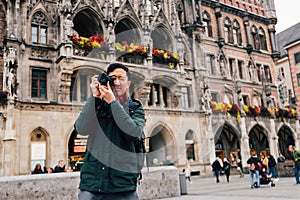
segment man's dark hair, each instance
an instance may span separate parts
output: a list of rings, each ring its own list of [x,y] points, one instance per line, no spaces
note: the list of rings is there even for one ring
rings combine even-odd
[[[130,80],[130,76],[129,69],[125,66],[122,64],[116,63],[112,63],[114,64],[110,64],[107,69],[107,75],[109,75],[109,73],[113,72],[115,69],[120,68],[124,70],[124,72],[125,70],[128,78],[128,80]]]

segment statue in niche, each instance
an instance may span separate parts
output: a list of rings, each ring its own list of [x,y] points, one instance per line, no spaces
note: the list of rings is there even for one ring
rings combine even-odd
[[[10,96],[15,97],[16,95],[16,91],[17,83],[16,74],[14,68],[9,68],[9,71],[6,77],[6,80],[7,90]]]
[[[207,82],[205,80],[203,83],[203,93],[202,104],[202,108],[204,111],[208,111],[208,113],[211,109],[211,96],[209,87]]]
[[[220,57],[219,63],[220,67],[220,70],[221,76],[225,77],[227,74],[226,66],[225,65],[225,61],[223,57]]]
[[[74,25],[70,14],[68,14],[63,24],[64,26],[65,41],[70,41],[70,37],[71,37],[73,33],[73,29]]]
[[[249,77],[251,81],[255,81],[254,73],[254,69],[255,70],[253,65],[251,61],[249,61],[248,66],[249,73]]]
[[[109,47],[110,48],[114,48],[115,39],[114,28],[112,23],[110,23],[108,24],[107,33],[107,43]]]

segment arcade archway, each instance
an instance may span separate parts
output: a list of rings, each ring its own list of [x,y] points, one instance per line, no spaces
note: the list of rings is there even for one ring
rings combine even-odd
[[[250,150],[254,150],[256,151],[258,155],[262,152],[263,152],[266,154],[268,154],[270,150],[268,138],[268,133],[266,129],[260,125],[255,125],[251,130],[249,134],[249,144]]]
[[[277,136],[278,134],[278,139],[279,149],[280,153],[282,153],[286,159],[292,159],[290,154],[288,150],[288,146],[291,145],[295,145],[295,140],[293,136],[292,130],[287,126],[282,126],[279,130]]]
[[[241,157],[240,156],[240,144],[238,134],[236,130],[235,130],[230,124],[226,123],[224,125],[219,128],[215,137],[215,149],[216,155],[217,157],[221,157],[223,159],[225,156],[230,161],[232,166],[236,166],[236,160]]]
[[[149,152],[147,158],[147,160],[148,166],[152,166],[163,165],[166,163],[170,163],[170,160],[174,165],[174,158],[176,158],[176,149],[173,137],[172,136],[168,129],[161,125],[158,125],[152,132],[149,141]]]

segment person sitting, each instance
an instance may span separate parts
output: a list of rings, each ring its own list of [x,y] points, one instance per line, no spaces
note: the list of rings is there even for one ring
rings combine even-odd
[[[65,172],[65,165],[63,160],[61,160],[57,163],[59,164],[55,166],[53,173],[56,173]]]
[[[44,173],[41,167],[41,164],[37,163],[33,171],[32,170],[32,174],[43,174]]]

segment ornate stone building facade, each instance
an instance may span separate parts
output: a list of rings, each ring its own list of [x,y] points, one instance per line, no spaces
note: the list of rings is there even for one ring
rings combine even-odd
[[[1,118],[0,122],[1,138],[1,175],[29,174],[36,162],[40,162],[44,166],[53,166],[61,159],[67,161],[70,167],[76,169],[76,164],[82,160],[87,138],[77,135],[73,129],[74,122],[89,95],[89,80],[92,75],[104,72],[109,63],[120,62],[129,67],[131,71],[131,95],[143,103],[146,113],[145,133],[147,137],[146,144],[148,152],[147,165],[157,165],[170,161],[180,168],[189,161],[194,171],[202,174],[211,173],[210,164],[216,156],[231,157],[233,167],[238,157],[245,163],[251,149],[268,152],[277,156],[279,152],[287,154],[286,146],[290,144],[299,145],[298,121],[290,116],[276,115],[278,94],[274,82],[274,61],[278,56],[274,38],[276,19],[273,1],[248,1],[234,0],[230,1],[200,0],[196,1],[156,0],[112,0],[61,0],[57,1],[47,0],[33,1],[2,1],[5,41],[3,47],[3,88],[7,93],[7,101],[1,104]]]

